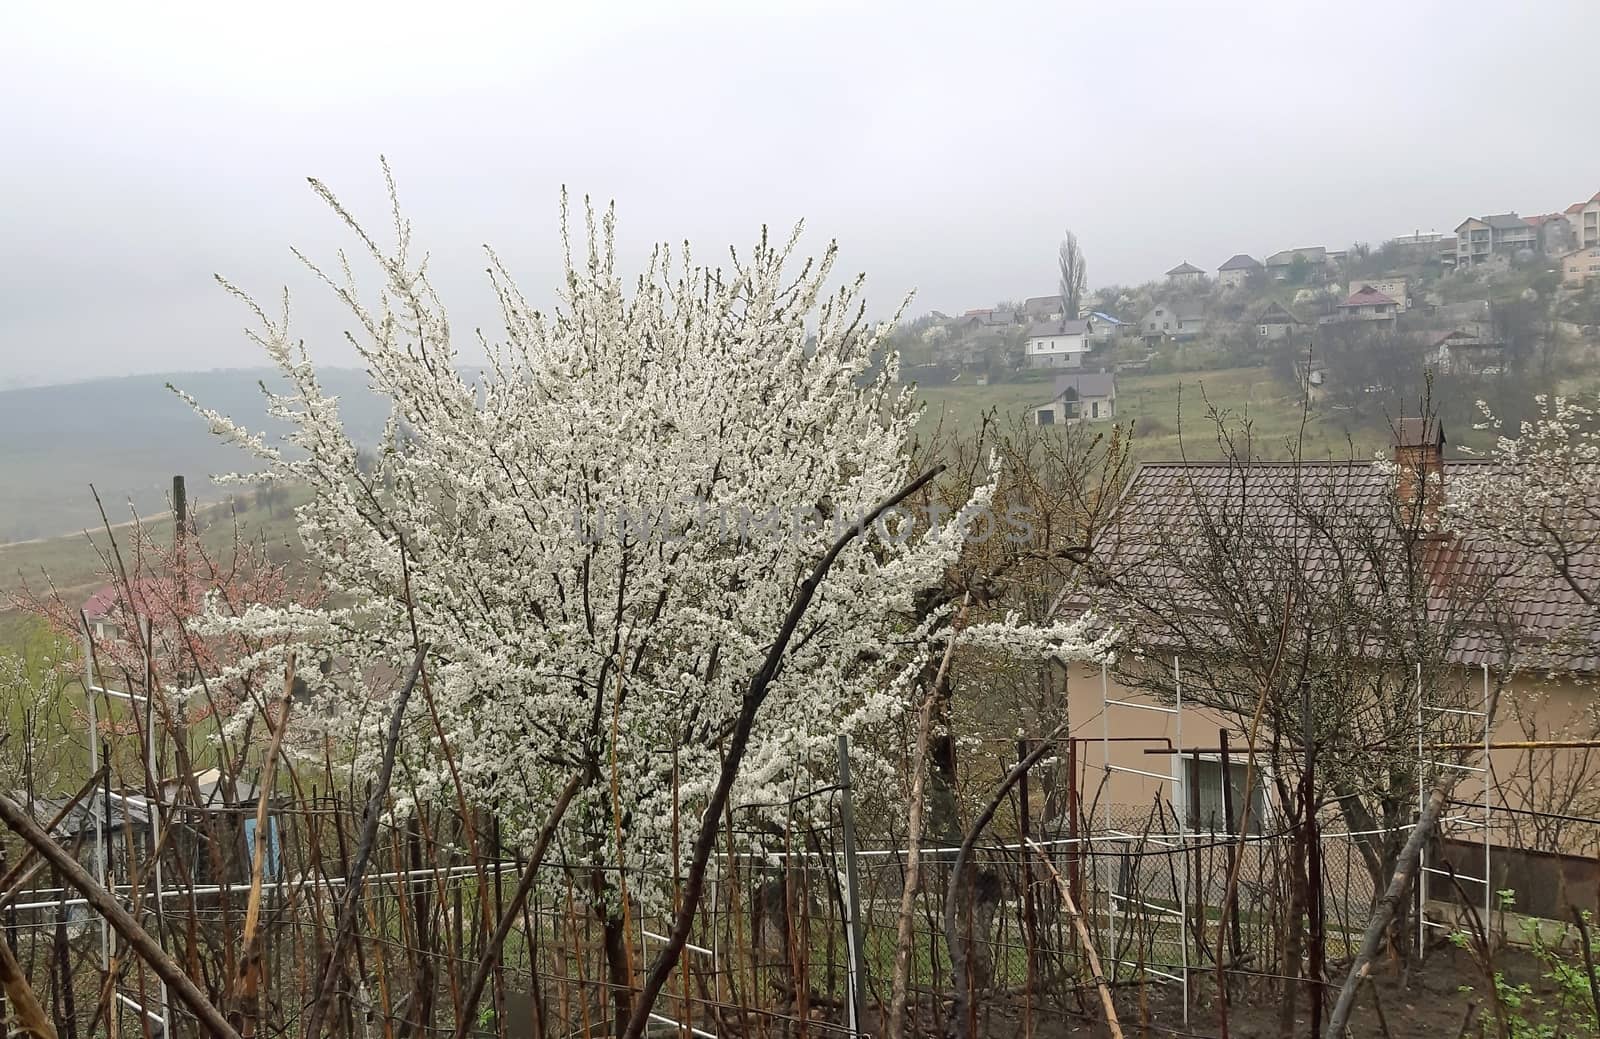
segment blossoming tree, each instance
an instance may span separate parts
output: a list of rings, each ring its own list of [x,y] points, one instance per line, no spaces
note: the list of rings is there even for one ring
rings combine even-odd
[[[1559,580],[1584,608],[1582,626],[1587,629],[1600,620],[1600,413],[1572,397],[1539,395],[1535,398],[1537,417],[1522,423],[1514,436],[1505,431],[1502,422],[1481,402],[1486,427],[1499,433],[1486,465],[1453,480],[1445,508],[1454,522],[1527,551],[1527,562]]]
[[[575,261],[563,206],[566,271],[554,313],[537,312],[490,253],[505,338],[483,342],[489,364],[475,379],[464,375],[451,327],[397,214],[393,248],[380,247],[320,184],[312,183],[384,273],[380,299],[363,303],[348,265],[327,281],[360,325],[355,341],[375,386],[393,400],[393,415],[374,462],[362,459],[288,321],[252,303],[257,339],[294,389],[269,398],[269,411],[292,426],[284,448],[201,406],[215,430],[254,451],[271,479],[309,486],[313,499],[298,511],[299,535],[327,584],[328,608],[264,608],[216,623],[294,635],[287,645],[329,653],[364,674],[396,673],[419,644],[429,647],[422,700],[409,722],[405,753],[420,797],[457,798],[500,815],[504,833],[531,847],[567,782],[579,783],[556,837],[568,858],[594,865],[591,903],[605,923],[620,1025],[630,1011],[621,954],[625,896],[662,906],[665,889],[636,883],[623,895],[617,877],[681,871],[693,842],[677,840],[670,823],[680,812],[688,830],[711,799],[748,695],[805,581],[839,535],[909,484],[908,446],[918,409],[879,342],[887,329],[865,321],[859,278],[829,292],[835,249],[793,271],[796,238],[778,245],[763,235],[752,251],[715,270],[659,246],[631,290],[617,269],[612,213],[587,213],[585,250]],[[987,498],[981,488],[956,515],[932,524],[895,509],[837,553],[772,671],[728,803],[742,806],[783,803],[831,753],[835,736],[893,713],[949,613],[919,614],[917,592],[936,585],[961,550],[963,526]],[[1093,650],[1081,626],[1055,625],[1045,632],[1015,632],[1020,650],[1075,655]],[[329,696],[342,721],[375,730],[380,707],[356,695]],[[980,632],[989,645],[1005,636],[992,626]]]

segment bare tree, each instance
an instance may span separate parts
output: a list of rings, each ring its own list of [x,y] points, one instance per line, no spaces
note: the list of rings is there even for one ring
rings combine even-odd
[[[1075,233],[1067,230],[1058,249],[1059,289],[1064,309],[1064,316],[1068,319],[1075,319],[1078,315],[1080,306],[1087,289],[1087,271],[1086,262]]]

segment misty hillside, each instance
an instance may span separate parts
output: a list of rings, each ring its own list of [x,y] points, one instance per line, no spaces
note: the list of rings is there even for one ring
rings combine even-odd
[[[267,368],[136,376],[0,391],[0,524],[0,542],[58,535],[100,523],[90,485],[94,484],[113,523],[128,518],[129,500],[144,515],[164,508],[172,475],[185,474],[193,497],[202,501],[218,497],[209,478],[214,474],[255,469],[252,458],[211,435],[204,422],[166,386],[170,382],[193,394],[198,400],[255,428],[282,433],[283,425],[267,421],[259,382],[278,377]],[[362,443],[376,440],[387,414],[386,401],[369,390],[366,373],[349,369],[326,369],[318,372],[328,391],[338,395],[348,426]]]

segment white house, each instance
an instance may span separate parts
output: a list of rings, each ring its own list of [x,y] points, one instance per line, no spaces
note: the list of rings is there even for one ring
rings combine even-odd
[[[1029,327],[1025,344],[1025,362],[1027,367],[1081,367],[1085,356],[1089,350],[1089,339],[1092,329],[1092,320],[1064,320],[1038,323]]]
[[[1115,375],[1100,373],[1078,373],[1058,376],[1055,380],[1052,400],[1034,408],[1033,420],[1040,425],[1065,425],[1085,421],[1109,421],[1115,417]]]

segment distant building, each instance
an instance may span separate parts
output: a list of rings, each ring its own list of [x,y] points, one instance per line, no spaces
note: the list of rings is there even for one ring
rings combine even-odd
[[[1567,208],[1564,215],[1572,228],[1576,247],[1587,247],[1600,245],[1600,192],[1586,202],[1577,203]]]
[[[1257,318],[1258,339],[1263,342],[1280,341],[1291,337],[1297,328],[1303,327],[1304,323],[1282,304],[1275,301],[1267,306]]]
[[[1035,322],[1059,320],[1067,316],[1064,312],[1064,304],[1061,295],[1030,297],[1023,302],[1022,314],[1025,319]]]
[[[1566,287],[1583,287],[1592,280],[1600,282],[1600,243],[1571,251],[1561,258],[1563,282]]]
[[[1089,349],[1088,341],[1092,322],[1087,320],[1058,320],[1035,324],[1028,329],[1024,350],[1025,364],[1031,368],[1052,367],[1080,368]]]
[[[1338,304],[1335,321],[1394,321],[1397,317],[1400,309],[1399,302],[1374,288],[1369,284],[1363,283],[1361,288],[1349,295],[1346,300]]]
[[[1140,335],[1148,341],[1158,341],[1162,339],[1187,340],[1199,335],[1205,330],[1206,320],[1203,308],[1196,302],[1159,303],[1144,315],[1140,322]]]
[[[1221,265],[1218,269],[1217,281],[1225,287],[1236,287],[1244,284],[1253,276],[1264,274],[1265,268],[1258,260],[1246,254],[1236,254]]]
[[[1363,287],[1369,287],[1389,297],[1399,304],[1399,311],[1404,312],[1409,308],[1410,298],[1410,285],[1409,278],[1405,276],[1387,275],[1372,279],[1363,279],[1348,283],[1348,293],[1353,294]]]
[[[1203,279],[1205,275],[1203,270],[1185,261],[1165,273],[1170,285],[1198,285]]]
[[[1444,373],[1481,375],[1501,373],[1504,367],[1504,340],[1496,336],[1483,336],[1467,330],[1456,329],[1444,333],[1434,332],[1423,334],[1425,347],[1424,362]]]
[[[1466,219],[1456,229],[1457,240],[1456,265],[1458,269],[1479,265],[1493,261],[1508,262],[1521,249],[1537,250],[1539,242],[1537,230],[1521,217],[1513,212]]]
[[[1107,421],[1115,418],[1115,375],[1102,373],[1082,373],[1058,376],[1055,381],[1052,400],[1035,408],[1033,414],[1034,421],[1040,425],[1065,425],[1088,421]]]
[[[1264,264],[1268,274],[1276,280],[1287,280],[1297,265],[1306,269],[1309,274],[1319,280],[1325,276],[1326,270],[1331,261],[1329,251],[1324,247],[1303,247],[1279,251],[1267,257]]]
[[[1132,326],[1110,314],[1100,311],[1091,311],[1087,318],[1091,322],[1090,341],[1096,343],[1109,342],[1123,335],[1130,330]]]
[[[1560,257],[1578,247],[1578,241],[1572,225],[1564,213],[1551,213],[1525,218],[1528,224],[1534,228],[1540,250],[1545,256]]]

